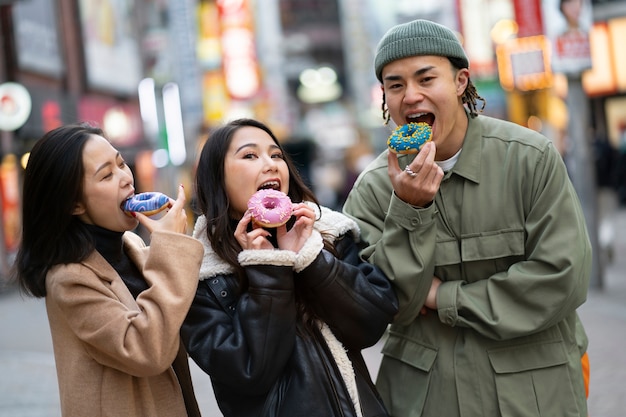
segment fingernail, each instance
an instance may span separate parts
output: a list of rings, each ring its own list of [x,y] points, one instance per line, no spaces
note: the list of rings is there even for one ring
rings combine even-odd
[[[135,217],[136,218],[137,217],[135,212],[131,212],[129,213],[133,216],[131,217]]]
[[[181,186],[179,187],[184,188],[184,185],[182,184],[179,185]]]

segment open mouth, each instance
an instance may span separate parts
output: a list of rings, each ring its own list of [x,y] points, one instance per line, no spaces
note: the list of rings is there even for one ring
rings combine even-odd
[[[262,184],[258,189],[258,190],[269,189],[276,190],[280,190],[280,183],[277,181],[269,181],[267,182]]]
[[[434,114],[430,113],[418,113],[420,114],[416,114],[408,115],[406,118],[406,123],[419,123],[421,122],[426,123],[432,127],[434,123],[435,118]]]

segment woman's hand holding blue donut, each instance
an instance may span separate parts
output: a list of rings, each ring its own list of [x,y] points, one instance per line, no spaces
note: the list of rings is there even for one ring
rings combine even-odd
[[[309,206],[303,203],[293,204],[293,209],[292,216],[296,216],[296,221],[288,232],[285,224],[277,229],[277,238],[279,249],[288,250],[298,253],[312,233],[316,215],[314,210]]]
[[[186,200],[183,184],[179,188],[177,199],[175,200],[170,199],[170,205],[169,209],[165,215],[159,219],[152,219],[140,212],[134,212],[134,215],[141,225],[143,226],[151,233],[155,231],[166,231],[186,234],[187,220],[186,212],[184,208]]]

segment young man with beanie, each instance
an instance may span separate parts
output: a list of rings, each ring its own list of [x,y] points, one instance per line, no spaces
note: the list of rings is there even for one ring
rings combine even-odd
[[[550,140],[536,132],[516,124],[477,114],[477,100],[482,101],[470,79],[469,62],[462,46],[452,30],[430,21],[418,20],[392,27],[379,42],[375,58],[375,72],[383,91],[383,117],[397,125],[423,121],[432,126],[432,138],[417,155],[397,155],[386,150],[360,174],[346,202],[343,210],[358,222],[366,246],[360,255],[382,268],[393,283],[400,301],[400,310],[390,328],[376,384],[392,416],[480,417],[515,416],[587,417],[587,407],[581,357],[585,355],[588,340],[575,310],[586,300],[591,268],[591,248],[581,207],[563,162]]]

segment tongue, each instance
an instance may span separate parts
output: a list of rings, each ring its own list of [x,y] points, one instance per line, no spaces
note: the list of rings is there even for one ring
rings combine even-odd
[[[429,114],[425,115],[423,115],[416,118],[412,118],[408,119],[410,123],[411,122],[415,123],[419,123],[421,122],[426,123],[432,126],[434,119],[433,115]]]

